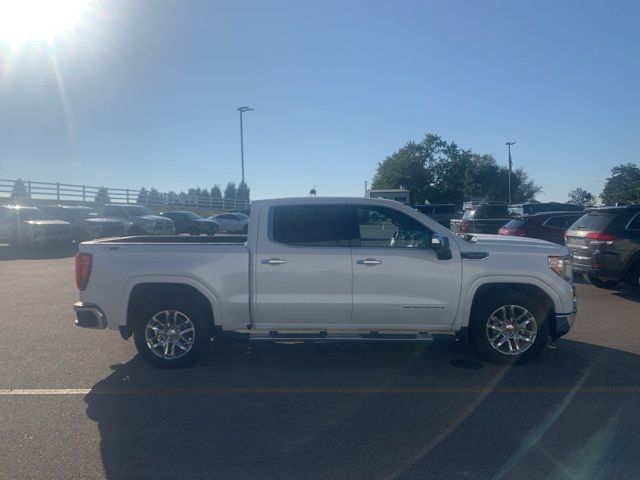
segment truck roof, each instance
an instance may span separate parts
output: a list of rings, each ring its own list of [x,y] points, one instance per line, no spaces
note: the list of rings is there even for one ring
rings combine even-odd
[[[357,197],[286,197],[281,198],[258,200],[252,201],[252,206],[276,203],[281,204],[310,204],[333,203],[356,203],[377,204],[389,206],[395,206],[404,205],[403,203],[393,200],[381,198]]]

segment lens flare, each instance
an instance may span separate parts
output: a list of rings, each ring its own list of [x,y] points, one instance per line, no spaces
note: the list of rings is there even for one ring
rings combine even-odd
[[[51,41],[56,37],[74,28],[80,21],[88,8],[89,0],[0,0],[0,41],[8,44],[14,48],[33,41]]]

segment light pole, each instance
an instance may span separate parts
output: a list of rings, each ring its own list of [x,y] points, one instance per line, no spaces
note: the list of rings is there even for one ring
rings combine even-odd
[[[512,165],[511,150],[511,146],[515,144],[517,142],[505,142],[508,147],[508,155],[509,167],[508,188],[508,203],[511,204],[511,185]]]
[[[236,109],[240,112],[240,129],[241,151],[241,157],[242,179],[242,184],[245,184],[244,166],[244,162],[243,139],[243,113],[245,112],[255,110],[252,108],[247,106],[243,106]]]

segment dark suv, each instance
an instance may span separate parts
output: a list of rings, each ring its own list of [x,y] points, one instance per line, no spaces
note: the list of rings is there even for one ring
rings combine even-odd
[[[96,211],[90,207],[80,206],[41,206],[40,209],[44,211],[52,218],[70,223],[72,227],[73,236],[73,240],[77,242],[81,242],[99,238],[124,236],[125,232],[124,225],[122,221],[116,218],[104,218]]]
[[[520,215],[516,216],[497,232],[500,235],[504,235],[528,237],[541,239],[562,245],[564,245],[564,235],[568,227],[584,215],[582,212],[552,212],[538,213],[527,215]]]
[[[212,220],[202,218],[201,216],[189,211],[172,211],[160,213],[161,216],[171,219],[174,222],[176,234],[180,234],[201,235],[199,234],[214,235],[218,232],[219,228],[218,223]]]
[[[479,233],[496,234],[501,227],[511,220],[506,202],[485,202],[478,204],[468,202],[465,206],[465,212],[461,219],[452,219],[450,222],[450,229],[455,233]]]
[[[574,271],[584,274],[587,280],[599,287],[610,287],[623,280],[629,283],[635,292],[640,295],[640,205],[620,207],[605,207],[587,210],[587,213],[570,226],[565,235],[566,244],[573,256]]]
[[[450,220],[459,218],[461,216],[458,212],[454,204],[428,204],[424,205],[413,205],[412,207],[427,216],[433,219],[448,229],[450,226]]]

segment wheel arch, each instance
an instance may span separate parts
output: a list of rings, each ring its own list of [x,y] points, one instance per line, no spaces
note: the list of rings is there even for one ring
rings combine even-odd
[[[166,281],[150,280],[147,281],[143,280],[129,286],[124,307],[126,322],[125,327],[120,329],[123,337],[128,338],[132,333],[133,329],[133,325],[141,308],[152,299],[165,298],[178,295],[182,298],[187,298],[204,308],[214,326],[220,326],[221,319],[221,315],[218,302],[214,295],[210,292],[191,281],[183,279],[167,279]]]
[[[465,309],[461,309],[461,314],[456,323],[453,330],[460,330],[465,327],[468,327],[471,321],[472,313],[482,299],[495,294],[502,293],[508,290],[517,291],[527,295],[537,300],[542,301],[551,314],[562,309],[562,304],[558,295],[549,287],[544,283],[531,278],[526,278],[516,280],[508,278],[484,279],[476,282],[467,291],[466,297],[463,303]]]

